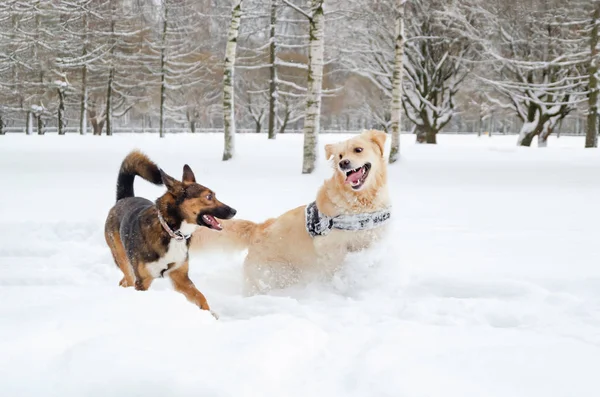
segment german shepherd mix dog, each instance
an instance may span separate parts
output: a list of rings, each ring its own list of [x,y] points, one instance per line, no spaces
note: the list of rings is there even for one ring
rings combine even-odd
[[[118,177],[116,203],[109,213],[105,225],[105,237],[117,265],[125,275],[119,284],[123,287],[134,286],[136,290],[147,290],[155,278],[168,276],[171,280],[175,290],[185,295],[187,299],[204,310],[210,310],[206,298],[195,286],[188,276],[188,260],[189,238],[197,228],[203,227],[217,231],[223,230],[217,219],[230,219],[236,214],[236,210],[218,201],[214,192],[196,182],[194,174],[187,164],[183,167],[183,176],[181,182],[168,175],[145,155],[138,151],[133,151],[123,160]],[[168,191],[153,203],[145,198],[135,197],[133,187],[135,176],[139,176],[155,185],[164,185]]]
[[[369,130],[349,140],[325,146],[326,155],[333,168],[333,175],[325,181],[317,193],[315,202],[292,209],[278,217],[259,224],[243,220],[234,220],[223,222],[224,231],[219,233],[206,229],[200,229],[193,234],[191,249],[215,248],[219,246],[231,249],[248,249],[244,264],[245,291],[250,294],[265,292],[273,288],[283,288],[295,283],[329,278],[340,268],[347,253],[367,248],[384,234],[391,215],[391,204],[388,192],[387,177],[387,162],[384,156],[385,132]]]

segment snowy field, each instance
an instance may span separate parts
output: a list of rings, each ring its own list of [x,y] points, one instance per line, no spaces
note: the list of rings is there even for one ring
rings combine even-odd
[[[394,203],[393,232],[390,239],[372,250],[351,256],[344,271],[330,284],[281,291],[264,296],[241,296],[241,254],[193,256],[190,275],[220,317],[218,321],[189,303],[164,280],[157,280],[147,293],[117,287],[121,277],[103,240],[103,221],[113,203],[117,170],[124,155],[136,146],[144,150],[168,172],[179,178],[184,162],[191,164],[199,182],[214,189],[220,199],[238,210],[238,217],[259,221],[313,200],[320,183],[332,171],[322,160],[315,175],[301,176],[301,135],[285,135],[270,143],[263,134],[237,136],[237,159],[221,163],[222,135],[178,135],[160,139],[155,135],[101,137],[9,135],[0,138],[0,394],[7,397],[44,396],[165,396],[482,397],[598,397],[600,388],[600,150],[583,150],[583,137],[550,138],[548,149],[516,148],[516,137],[439,136],[439,146],[416,146],[412,136],[403,136],[402,162],[390,167],[390,187]],[[135,192],[153,199],[163,190],[138,180]],[[320,136],[321,158],[324,144],[345,138],[341,135]]]

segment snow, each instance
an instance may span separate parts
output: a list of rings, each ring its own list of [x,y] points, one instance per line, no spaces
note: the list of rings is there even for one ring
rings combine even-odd
[[[221,319],[199,310],[163,280],[157,280],[146,293],[117,287],[121,276],[103,239],[103,220],[113,203],[117,169],[125,153],[138,146],[170,174],[179,177],[185,161],[192,167],[199,182],[215,190],[219,199],[237,209],[239,218],[262,220],[313,200],[318,186],[331,172],[323,160],[323,145],[343,139],[344,135],[328,134],[319,136],[320,161],[314,175],[301,175],[302,136],[285,134],[270,142],[265,135],[239,134],[234,160],[221,162],[222,135],[198,134],[159,136],[137,134],[108,137],[7,135],[1,138],[0,277],[0,382],[3,396],[291,396],[592,397],[600,390],[600,247],[598,240],[599,152],[583,149],[583,138],[550,136],[548,149],[514,147],[514,137],[438,136],[439,145],[414,145],[414,136],[402,135],[400,162],[390,167],[390,187],[394,204],[391,237],[375,249],[352,255],[343,271],[329,284],[297,287],[263,296],[242,297],[240,276],[243,254],[229,253],[193,256],[190,275]],[[136,193],[154,199],[163,190],[142,181],[136,183]]]
[[[64,88],[68,88],[69,86],[69,84],[67,82],[59,80],[55,80],[54,83],[57,87]]]
[[[31,105],[31,110],[36,113],[40,113],[44,111],[44,107],[43,106],[35,105]]]

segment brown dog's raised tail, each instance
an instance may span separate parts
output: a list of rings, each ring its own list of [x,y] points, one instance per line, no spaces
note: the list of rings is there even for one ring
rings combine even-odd
[[[159,167],[144,154],[137,150],[133,150],[123,161],[118,175],[117,184],[117,189],[116,201],[129,197],[134,197],[134,182],[135,176],[139,176],[148,181],[156,185],[162,185],[163,183],[159,168]]]

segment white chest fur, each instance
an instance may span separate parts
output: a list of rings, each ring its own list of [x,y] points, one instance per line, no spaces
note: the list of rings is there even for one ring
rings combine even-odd
[[[167,269],[170,263],[174,265],[162,275],[166,275],[171,271],[175,270],[185,263],[188,257],[188,248],[186,239],[179,241],[172,238],[169,243],[166,253],[156,261],[146,264],[146,268],[154,278],[161,277],[161,272]],[[199,226],[183,222],[179,230],[185,235],[191,234]]]

